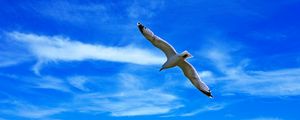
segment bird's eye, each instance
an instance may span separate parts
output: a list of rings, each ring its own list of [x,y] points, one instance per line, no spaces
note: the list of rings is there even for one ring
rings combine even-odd
[[[182,58],[185,58],[189,55],[186,54],[182,56],[184,57]]]

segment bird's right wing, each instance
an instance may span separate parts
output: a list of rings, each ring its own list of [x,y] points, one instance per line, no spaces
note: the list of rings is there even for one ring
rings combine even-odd
[[[195,68],[188,62],[184,60],[185,61],[180,62],[178,65],[182,70],[184,74],[192,83],[196,88],[209,97],[212,97],[210,90],[206,84],[201,80]]]
[[[170,56],[176,55],[176,51],[171,45],[161,38],[157,36],[149,29],[144,26],[140,23],[137,23],[138,27],[140,31],[144,36],[145,38],[151,42],[154,46],[158,48],[164,52],[167,58],[172,57]]]

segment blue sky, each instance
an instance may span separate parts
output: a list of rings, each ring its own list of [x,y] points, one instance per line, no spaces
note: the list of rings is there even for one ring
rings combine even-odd
[[[43,119],[66,119],[70,120],[79,119],[100,119],[125,120],[142,119],[149,120],[156,119],[189,120],[201,119],[212,120],[300,120],[299,112],[300,100],[300,15],[300,0],[275,1],[267,0],[197,0],[188,0],[182,1],[170,0],[166,1],[162,0],[147,1],[139,0],[117,1],[78,1],[74,0],[62,1],[43,1],[3,0],[0,5],[0,120]],[[180,52],[187,49],[194,57],[188,60],[196,68],[203,79],[211,89],[215,98],[211,100],[197,90],[181,72],[180,68],[173,68],[162,72],[158,71],[165,60],[163,53],[154,47],[141,35],[136,26],[138,20],[171,44]]]

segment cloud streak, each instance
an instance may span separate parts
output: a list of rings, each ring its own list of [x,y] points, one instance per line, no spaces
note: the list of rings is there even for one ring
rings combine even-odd
[[[160,88],[150,89],[144,89],[145,85],[141,83],[142,81],[136,76],[129,74],[120,74],[118,78],[121,86],[117,87],[115,85],[111,85],[111,87],[117,89],[117,92],[107,94],[99,92],[89,93],[75,96],[73,108],[75,106],[79,111],[86,112],[110,112],[110,116],[131,116],[150,115],[165,114],[170,112],[175,109],[179,108],[184,106],[177,100],[179,100],[176,96],[161,90]]]
[[[184,117],[193,116],[200,113],[211,111],[217,111],[222,109],[226,106],[222,104],[213,104],[215,105],[206,106],[202,108],[195,110],[191,112],[185,113],[178,116],[180,116]]]
[[[284,120],[276,117],[256,117],[258,118],[246,119],[247,120]]]
[[[35,79],[35,81],[31,83],[35,83],[33,84],[33,88],[49,89],[65,92],[71,92],[71,91],[68,85],[66,85],[66,82],[62,79],[61,79],[54,77],[50,76],[46,76],[41,78]]]
[[[83,76],[72,76],[74,77],[69,77],[68,80],[69,83],[74,87],[80,90],[84,91],[88,91],[90,90],[86,87],[85,86],[85,82],[86,84],[88,80],[89,79]]]
[[[59,36],[46,36],[33,34],[29,34],[17,32],[11,32],[6,34],[14,40],[19,42],[26,47],[31,54],[36,57],[38,61],[34,68],[34,70],[37,74],[42,64],[51,61],[72,61],[95,60],[99,60],[117,62],[130,63],[143,65],[147,65],[160,64],[163,62],[164,58],[161,56],[156,55],[152,53],[148,50],[132,46],[114,47],[116,46],[107,46],[98,44],[98,45],[82,43],[82,42]]]
[[[230,53],[233,53],[235,48],[228,48],[224,47],[224,46],[208,49],[202,52],[208,59],[214,63],[214,65],[217,69],[222,75],[214,76],[216,75],[209,76],[208,75],[209,79],[215,79],[214,83],[224,84],[222,87],[223,92],[236,93],[244,93],[252,95],[261,96],[287,96],[300,95],[300,83],[299,81],[300,77],[299,72],[300,74],[300,68],[285,68],[274,70],[258,71],[260,70],[247,70],[246,68],[250,63],[251,59],[244,58],[239,60],[240,59],[234,59],[238,56],[234,56]],[[220,46],[219,44],[214,46]]]
[[[127,8],[128,16],[131,18],[150,18],[154,16],[155,15],[155,11],[156,11],[161,8],[163,7],[164,3],[164,1],[140,1],[136,0]]]
[[[112,117],[113,116],[129,116],[150,115],[165,114],[170,112],[171,110],[176,109],[182,107],[182,105],[181,104],[176,102],[177,98],[176,96],[172,95],[166,93],[156,89],[157,90],[144,90],[132,91],[114,94],[104,95],[100,93],[91,93],[77,96],[74,102],[76,107],[80,110],[78,111],[87,112],[110,112]]]
[[[79,4],[66,1],[58,1],[50,2],[40,1],[30,6],[33,6],[34,12],[38,13],[44,16],[45,17],[51,18],[55,20],[64,21],[71,23],[76,23],[76,24],[80,23],[84,23],[86,24],[91,22],[93,23],[102,22],[108,20],[109,16],[108,11],[109,13],[107,6],[105,6],[101,4],[91,3],[87,2]]]
[[[13,100],[9,101],[1,101],[1,104],[4,104],[12,107],[9,108],[11,109],[1,110],[0,111],[3,114],[9,114],[18,116],[26,118],[37,119],[47,119],[52,115],[60,113],[66,111],[66,109],[62,108],[53,108],[37,106],[30,103],[25,102],[16,100]]]
[[[184,106],[176,95],[169,93],[162,88],[164,86],[156,86],[154,88],[144,84],[143,83],[145,79],[128,73],[121,73],[107,79],[100,76],[71,76],[64,79],[50,76],[35,78],[31,78],[21,87],[30,90],[31,92],[27,94],[35,93],[37,89],[34,88],[57,90],[71,96],[71,99],[50,104],[38,105],[29,101],[24,101],[13,97],[9,100],[0,103],[7,106],[11,110],[0,110],[0,114],[6,114],[28,118],[50,118],[54,115],[60,114],[63,112],[88,113],[96,114],[99,113],[107,113],[111,116],[119,117],[124,116],[132,116],[155,115],[165,115],[170,113],[174,110],[178,109]],[[33,97],[39,97],[39,95],[34,94]],[[17,79],[25,79],[23,78],[14,78]],[[77,88],[77,90],[71,88]],[[79,93],[78,90],[82,90]],[[56,95],[51,97],[57,97]]]

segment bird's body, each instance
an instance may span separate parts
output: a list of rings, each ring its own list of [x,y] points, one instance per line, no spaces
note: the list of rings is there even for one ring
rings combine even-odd
[[[167,60],[162,66],[163,69],[171,68],[177,66],[178,63],[184,59],[180,57],[181,56],[177,54],[173,56],[172,56],[169,58]]]
[[[209,97],[212,97],[211,92],[207,85],[201,80],[196,70],[191,64],[186,61],[186,59],[192,57],[191,54],[186,51],[185,51],[181,53],[177,53],[175,49],[168,43],[159,37],[154,34],[151,30],[143,26],[143,25],[139,23],[137,24],[140,31],[142,33],[146,39],[150,41],[154,46],[162,50],[165,54],[167,58],[167,60],[162,66],[160,70],[160,71],[166,69],[171,68],[177,66],[179,66],[182,70],[184,74],[192,83],[195,87]]]

